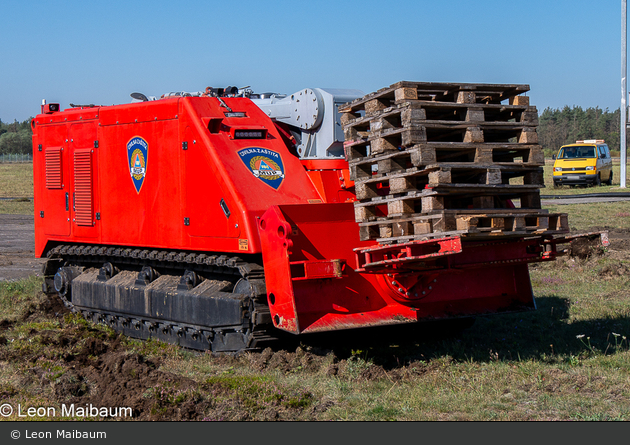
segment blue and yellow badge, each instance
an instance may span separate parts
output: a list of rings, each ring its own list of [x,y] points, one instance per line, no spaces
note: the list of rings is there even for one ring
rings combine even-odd
[[[131,179],[138,194],[142,187],[146,175],[148,152],[148,144],[142,137],[136,136],[129,140],[127,144],[128,165],[130,170]]]
[[[239,151],[238,153],[241,159],[254,176],[275,189],[278,189],[285,177],[283,163],[280,154],[272,150],[256,147],[251,147]]]

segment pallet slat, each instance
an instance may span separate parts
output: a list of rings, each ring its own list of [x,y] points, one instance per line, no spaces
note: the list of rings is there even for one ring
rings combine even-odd
[[[417,82],[401,81],[339,107],[341,112],[348,112],[367,111],[367,102],[371,103],[369,107],[374,107],[377,101],[386,106],[398,100],[413,98],[413,89],[417,99],[421,99],[439,102],[444,102],[500,104],[505,101],[514,102],[514,98],[529,91],[529,85],[495,84],[451,83]]]
[[[355,190],[357,199],[361,201],[381,195],[389,195],[439,186],[447,184],[465,184],[476,185],[480,184],[493,185],[518,185],[519,181],[523,185],[544,186],[544,180],[542,167],[505,166],[489,164],[444,163],[429,165],[424,168],[412,168],[384,174],[376,174],[355,178]]]
[[[359,224],[361,240],[366,241],[370,240],[391,241],[395,238],[404,237],[414,237],[418,239],[436,235],[449,236],[455,234],[465,237],[515,235],[526,235],[560,233],[568,231],[568,219],[566,214],[551,214],[542,212],[496,213],[465,213],[461,214],[457,211],[444,210],[430,214],[423,214],[403,219],[390,219],[382,218],[376,221]]]

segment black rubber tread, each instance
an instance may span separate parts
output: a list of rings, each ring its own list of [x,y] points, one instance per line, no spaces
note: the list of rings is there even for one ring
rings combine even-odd
[[[48,261],[44,267],[45,275],[53,275],[62,263],[92,267],[99,267],[108,261],[118,265],[126,265],[137,268],[146,265],[163,269],[184,271],[190,270],[228,276],[233,280],[241,278],[249,281],[252,291],[251,299],[252,313],[257,315],[250,319],[251,340],[246,350],[259,349],[267,343],[278,340],[270,319],[264,280],[264,269],[262,265],[246,261],[239,257],[222,254],[214,254],[153,249],[128,248],[113,246],[64,244],[52,248],[47,255]],[[108,319],[124,317],[128,323],[153,323],[157,320],[138,319],[135,315],[91,310],[75,306],[62,296],[64,303],[72,310],[93,321],[98,321],[93,317],[98,315],[98,319]],[[176,323],[170,320],[158,320],[173,327],[172,331],[196,329],[201,331],[205,328],[183,323]],[[186,346],[196,349],[211,349],[211,342],[209,338],[205,346]],[[207,333],[227,335],[219,328],[216,332],[211,329],[206,328]],[[127,333],[122,329],[118,329],[110,323],[108,323],[113,329]],[[165,341],[169,341],[166,335]]]

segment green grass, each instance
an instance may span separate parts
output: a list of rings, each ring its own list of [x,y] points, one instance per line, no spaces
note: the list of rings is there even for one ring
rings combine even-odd
[[[33,163],[17,163],[15,164],[0,164],[0,198],[9,197],[18,199],[8,200],[0,200],[0,214],[34,214],[33,191]]]
[[[0,164],[0,197],[11,197],[16,198],[33,197],[33,163],[9,163],[7,164]]]
[[[33,302],[33,296],[42,288],[42,280],[40,277],[33,276],[19,281],[0,281],[0,319],[9,319],[16,314],[24,312]]]
[[[0,200],[0,214],[11,214],[34,215],[34,203],[32,199],[22,198],[21,199],[7,200]]]
[[[584,204],[548,205],[542,207],[552,213],[568,213],[569,227],[573,230],[583,231],[592,228],[602,228],[606,226],[611,228],[630,229],[630,201],[621,201],[617,202],[608,202]]]

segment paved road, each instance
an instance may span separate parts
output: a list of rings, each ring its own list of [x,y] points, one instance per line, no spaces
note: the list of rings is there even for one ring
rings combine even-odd
[[[43,260],[34,258],[34,227],[33,216],[29,215],[14,215],[0,214],[0,280],[14,280],[26,277],[33,274],[40,274]]]

